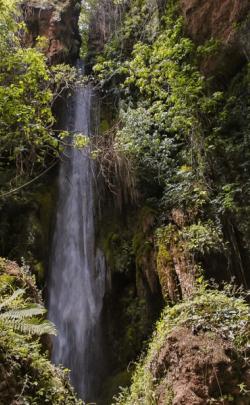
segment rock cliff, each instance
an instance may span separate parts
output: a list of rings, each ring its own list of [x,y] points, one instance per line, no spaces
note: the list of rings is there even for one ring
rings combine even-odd
[[[203,63],[203,69],[206,74],[213,72],[219,73],[224,76],[229,76],[235,73],[239,67],[245,60],[250,58],[249,38],[250,32],[249,26],[250,20],[247,16],[249,12],[249,0],[221,0],[220,2],[203,0],[181,0],[180,3],[182,13],[185,19],[187,33],[196,44],[203,44],[207,41],[216,40],[220,46],[216,57],[206,59]]]
[[[157,267],[161,291],[168,302],[175,308],[177,301],[189,298],[194,292],[195,281],[201,269],[205,279],[214,278],[218,283],[228,281],[234,276],[237,283],[248,287],[249,237],[247,215],[241,215],[248,210],[247,193],[235,198],[237,209],[227,206],[219,210],[217,203],[221,204],[221,194],[237,180],[245,187],[244,177],[248,169],[243,147],[248,125],[247,111],[248,105],[248,82],[247,63],[250,57],[249,46],[249,2],[244,0],[182,0],[178,2],[162,0],[138,0],[116,3],[109,0],[101,0],[90,24],[89,59],[95,68],[103,89],[103,103],[107,109],[114,103],[118,110],[120,100],[134,111],[128,117],[129,123],[134,119],[141,131],[135,141],[140,145],[140,135],[145,141],[143,151],[138,159],[137,185],[140,193],[139,209],[134,208],[136,220],[140,218],[139,213],[146,201],[151,204],[146,216],[147,222],[152,209],[158,208],[148,229],[144,232],[143,221],[139,222],[135,231],[130,223],[132,210],[123,210],[123,223],[118,226],[112,210],[111,219],[106,210],[106,223],[112,222],[112,231],[105,226],[99,227],[105,230],[104,249],[112,275],[111,303],[115,302],[120,319],[125,319],[126,311],[121,303],[125,298],[127,307],[138,298],[144,298],[148,309],[154,300],[145,293],[150,287]],[[233,348],[239,358],[235,359],[231,354],[230,338],[222,334],[226,319],[222,319],[218,335],[211,339],[210,329],[179,329],[162,342],[161,350],[156,344],[154,361],[138,368],[138,373],[133,373],[130,395],[121,394],[121,400],[115,403],[128,405],[137,403],[170,404],[228,403],[243,404],[249,401],[248,389],[249,383],[249,370],[238,376],[238,371],[242,366],[239,350]],[[171,184],[168,172],[164,178],[168,186],[179,190],[176,195],[163,191],[164,199],[161,206],[157,205],[162,194],[148,164],[143,158],[150,148],[145,135],[147,128],[140,123],[140,115],[132,115],[136,109],[143,114],[141,105],[165,115],[160,115],[159,124],[156,117],[150,119],[149,139],[154,139],[154,131],[158,124],[160,136],[172,139],[174,133],[180,134],[176,126],[171,133],[170,126],[160,127],[165,119],[168,123],[169,111],[174,109],[175,101],[171,100],[169,110],[162,104],[162,110],[153,102],[167,99],[179,78],[182,85],[176,95],[179,102],[185,99],[183,113],[188,107],[188,100],[193,90],[189,85],[193,68],[204,85],[203,91],[209,99],[211,93],[222,98],[213,104],[214,111],[204,108],[199,127],[192,120],[192,133],[186,133],[190,142],[183,149],[186,156],[193,155],[187,166],[183,164],[182,155],[178,164],[178,154],[171,155],[180,169]],[[201,243],[202,236],[207,247],[207,236],[212,234],[208,229],[214,219],[221,221],[219,239],[213,241],[215,249],[185,248],[185,241]],[[191,177],[197,163],[197,174],[205,169],[205,180],[209,186],[200,191],[206,195],[203,207],[194,208],[201,197],[190,192],[193,180],[198,187],[198,177]],[[122,357],[128,345],[110,329],[108,338],[111,343],[119,342],[117,352],[122,361],[113,360],[113,369],[121,370],[133,351],[128,352],[126,360]],[[145,323],[133,322],[128,317],[123,321],[124,329],[130,331],[130,347],[136,348],[134,336],[140,327],[145,333]],[[199,92],[193,93],[195,101],[192,107],[196,117],[199,113],[199,104],[203,96]],[[165,231],[154,238],[154,229],[161,220],[162,214]],[[144,389],[151,364],[152,384]],[[137,305],[139,320],[147,312]],[[179,139],[185,143],[183,137],[185,124],[183,121]],[[173,69],[176,48],[181,53],[177,55],[176,71]],[[178,18],[181,14],[181,33],[176,29]],[[125,281],[133,293],[130,297],[124,287]],[[135,124],[132,128],[130,141],[135,135],[137,128]],[[180,200],[180,194],[191,198],[190,202]],[[182,115],[178,114],[175,123],[178,127]],[[181,37],[178,42],[174,36],[175,29]],[[128,125],[123,133],[125,138],[131,127]],[[192,68],[185,78],[191,58]],[[137,339],[137,347],[141,347],[140,335]],[[167,19],[172,12],[172,25]],[[199,158],[205,163],[205,167],[198,163]],[[193,136],[197,128],[197,138],[194,142]],[[120,288],[119,293],[115,294],[117,283]],[[167,351],[164,362],[160,356]],[[241,144],[243,150],[238,154],[237,150]],[[115,320],[113,330],[119,329]],[[156,289],[156,296],[160,297],[160,291]],[[145,165],[138,163],[140,157]],[[143,382],[138,390],[138,381]],[[196,163],[193,153],[197,153]],[[202,316],[202,326],[206,319]],[[209,313],[213,298],[208,307]],[[134,306],[130,313],[135,314]],[[149,153],[151,160],[155,156]],[[167,330],[166,324],[161,330]],[[187,63],[182,66],[182,59]],[[223,245],[219,246],[220,237]],[[154,245],[156,238],[158,246]]]
[[[63,0],[59,1],[53,0],[52,2],[46,1],[45,2],[37,0],[29,1],[25,0],[22,4],[22,9],[24,17],[28,30],[25,40],[26,44],[34,46],[39,38],[40,37],[45,37],[47,41],[44,46],[46,55],[48,59],[49,63],[73,62],[78,56],[81,41],[78,29],[78,19],[80,11],[80,4],[79,0]]]

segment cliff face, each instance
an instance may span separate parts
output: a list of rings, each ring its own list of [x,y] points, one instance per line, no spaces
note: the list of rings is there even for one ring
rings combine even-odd
[[[113,284],[111,295],[115,293],[118,277],[123,291],[116,294],[114,301],[121,320],[126,310],[121,305],[123,296],[127,306],[134,300],[146,296],[147,309],[154,301],[145,294],[157,269],[161,290],[167,302],[171,301],[175,308],[178,300],[195,295],[196,281],[201,270],[206,279],[214,278],[218,283],[228,281],[234,276],[237,283],[246,286],[249,282],[248,274],[249,252],[249,232],[247,191],[245,176],[249,168],[245,145],[249,122],[247,114],[249,74],[247,64],[249,60],[249,2],[245,0],[181,0],[177,2],[162,0],[137,0],[126,2],[124,8],[110,7],[111,0],[99,1],[99,8],[91,23],[89,56],[91,61],[98,61],[94,69],[103,84],[104,103],[110,107],[110,98],[118,107],[121,98],[127,109],[132,108],[120,124],[125,129],[122,135],[134,145],[144,150],[133,155],[140,196],[139,209],[134,208],[137,219],[144,203],[148,203],[151,210],[155,211],[151,226],[147,232],[143,232],[143,226],[139,222],[135,234],[131,223],[131,209],[127,214],[123,209],[124,223],[118,228],[112,211],[112,221],[114,232],[104,240]],[[154,349],[152,386],[144,389],[148,375],[149,363],[132,376],[131,395],[116,403],[128,405],[143,401],[141,391],[137,392],[137,378],[145,377],[140,388],[145,391],[145,403],[168,404],[228,403],[233,396],[234,403],[247,403],[250,397],[239,392],[240,381],[249,386],[248,375],[236,375],[242,359],[232,359],[230,352],[230,338],[223,335],[225,319],[222,319],[214,344],[214,352],[210,348],[209,336],[205,336],[213,327],[200,331],[193,328],[183,331],[179,342],[180,329],[169,338],[174,340],[169,345],[166,338],[162,343],[162,350],[167,352],[166,356],[159,349],[158,343]],[[156,166],[161,158],[157,147],[157,160],[150,148],[157,130],[160,135],[157,140],[178,138],[185,146],[176,145],[184,154],[167,151],[162,160],[163,166],[170,156],[179,168],[171,180],[171,159],[165,173],[162,184],[155,179],[149,156]],[[109,342],[119,341],[117,352],[122,355],[127,345],[111,331],[108,336]],[[141,327],[144,333],[145,325],[133,324],[130,319],[124,317],[125,330],[136,331]],[[185,122],[179,123],[189,108],[188,116],[191,121],[192,131],[185,130]],[[174,99],[169,100],[171,89],[180,104],[185,99],[181,113]],[[130,299],[124,287],[125,276],[133,294]],[[121,368],[128,359],[118,362],[114,359],[115,369]],[[184,17],[180,31],[176,29],[180,13]],[[160,119],[147,113],[146,109],[159,113]],[[140,122],[141,114],[149,124],[149,129]],[[211,356],[200,359],[201,353],[211,351]],[[204,385],[199,378],[204,373],[208,377]],[[203,86],[201,94],[196,85],[199,79]],[[197,76],[190,87],[193,68]],[[171,10],[172,3],[179,4],[178,9]],[[225,352],[219,351],[225,338]],[[231,188],[236,183],[240,186],[231,193]],[[147,402],[151,389],[153,390],[151,402]],[[138,318],[142,319],[142,312],[138,306]],[[171,113],[176,119],[171,128]],[[117,266],[112,267],[115,253]],[[115,319],[113,330],[119,330]],[[203,326],[206,316],[202,316],[200,321]],[[212,108],[202,103],[206,99]],[[213,302],[213,296],[208,307],[208,313]],[[219,99],[211,99],[212,92]],[[155,388],[157,377],[161,383]],[[136,136],[137,125],[141,132]],[[165,180],[169,189],[164,190]],[[160,296],[160,289],[156,290],[156,295]],[[157,226],[161,232],[154,233]],[[134,339],[130,345],[135,348]],[[171,194],[172,188],[178,191]],[[204,237],[204,246],[200,243]],[[220,386],[223,392],[217,392]],[[233,321],[228,330],[233,328]],[[173,111],[176,106],[178,114]],[[134,307],[130,312],[135,314]]]
[[[222,0],[218,2],[203,0],[181,0],[180,4],[183,15],[185,19],[187,33],[195,43],[202,44],[208,41],[214,40],[218,41],[221,46],[216,58],[215,57],[207,59],[203,64],[203,69],[205,73],[217,71],[224,76],[230,75],[236,71],[239,66],[245,59],[250,57],[249,40],[249,29],[250,19],[246,18],[249,11],[249,0]]]
[[[49,63],[73,62],[77,58],[81,41],[78,30],[78,19],[80,11],[80,4],[79,0],[65,0],[48,2],[44,2],[37,0],[32,1],[24,1],[22,4],[22,9],[24,17],[28,30],[25,40],[27,45],[34,46],[39,37],[44,37],[48,40],[45,45],[45,53],[48,59]]]
[[[99,53],[103,51],[105,45],[108,41],[117,28],[122,24],[122,19],[125,12],[127,8],[126,2],[119,4],[120,3],[114,4],[113,0],[104,0],[99,2],[90,19],[89,35],[88,40],[88,55],[87,60],[92,62],[92,57],[95,57]]]
[[[249,9],[249,4],[248,0],[222,0],[218,2],[203,0],[181,0],[181,7],[186,20],[188,31],[194,40],[200,43],[208,39],[213,38],[220,39],[223,43],[228,44],[235,41],[237,24],[239,24],[244,20]]]
[[[181,0],[179,3],[181,12],[185,21],[186,32],[195,43],[200,44],[213,40],[218,42],[220,46],[217,57],[210,58],[206,58],[202,65],[202,69],[205,74],[216,73],[227,77],[232,75],[245,60],[250,58],[249,18],[246,18],[249,11],[249,0],[220,0],[220,2],[201,0]],[[95,54],[102,51],[105,44],[109,39],[112,34],[122,23],[122,18],[128,7],[128,1],[122,4],[114,5],[112,0],[100,1],[91,21],[89,37],[89,55]],[[159,15],[163,13],[167,4],[167,0],[152,0],[150,4],[158,9]]]

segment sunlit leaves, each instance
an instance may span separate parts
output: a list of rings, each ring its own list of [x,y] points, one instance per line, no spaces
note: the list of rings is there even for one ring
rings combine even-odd
[[[81,133],[78,133],[74,135],[73,142],[74,147],[79,148],[77,149],[82,149],[86,147],[89,143],[89,137]]]
[[[53,158],[58,155],[59,146],[53,131],[55,120],[52,110],[55,100],[63,95],[63,91],[70,88],[76,77],[76,71],[68,66],[60,65],[51,68],[47,67],[46,58],[41,52],[47,39],[38,37],[36,48],[24,48],[22,41],[23,23],[20,23],[20,14],[15,6],[17,2],[6,0],[2,0],[0,4],[1,13],[0,18],[0,107],[0,152],[6,164],[15,162],[17,175],[27,175],[46,166],[46,160]]]

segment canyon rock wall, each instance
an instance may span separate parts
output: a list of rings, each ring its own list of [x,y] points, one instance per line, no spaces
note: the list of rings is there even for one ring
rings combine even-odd
[[[141,232],[139,223],[138,229],[133,236],[133,226],[130,222],[132,216],[130,209],[127,215],[123,209],[124,223],[118,226],[112,210],[111,217],[106,211],[107,223],[112,222],[112,231],[108,232],[104,225],[106,237],[104,243],[111,262],[118,263],[116,272],[111,266],[112,289],[110,303],[106,306],[117,309],[117,319],[123,319],[124,331],[129,331],[132,350],[124,355],[125,349],[129,346],[113,331],[120,330],[115,319],[107,335],[113,349],[114,342],[119,342],[117,352],[122,359],[119,363],[115,358],[112,365],[114,378],[119,376],[113,370],[121,370],[135,348],[135,342],[141,348],[141,336],[134,338],[140,327],[145,333],[145,324],[131,321],[126,315],[126,309],[131,305],[129,312],[135,314],[135,308],[130,304],[145,296],[146,308],[153,302],[152,295],[149,299],[145,292],[149,288],[151,279],[155,274],[155,266],[163,272],[159,275],[162,294],[166,288],[166,296],[174,303],[181,297],[188,296],[193,290],[193,278],[195,270],[193,256],[186,254],[183,248],[183,240],[178,240],[178,231],[186,225],[179,222],[173,212],[169,216],[173,231],[164,247],[157,258],[157,267],[152,252],[154,250],[152,234]],[[246,63],[250,59],[249,38],[249,19],[250,3],[245,0],[179,0],[179,12],[184,18],[184,37],[188,36],[197,46],[202,45],[202,52],[196,54],[200,69],[211,91],[225,91],[225,98],[229,99],[231,95],[239,100],[239,105],[246,105],[244,85],[244,78]],[[141,35],[133,23],[136,16],[128,14],[125,25],[126,5],[131,2],[123,2],[123,8],[116,9],[111,0],[100,0],[90,23],[89,56],[90,64],[94,64],[101,52],[108,61],[117,58],[122,64],[124,60],[130,60],[133,47],[136,42],[142,41],[144,30]],[[196,258],[203,266],[207,279],[213,278],[219,282],[227,280],[234,276],[239,284],[247,285],[248,254],[242,237],[247,234],[244,220],[240,213],[231,217],[226,212],[223,225],[228,248],[227,257],[222,252],[214,254],[205,254]],[[226,370],[231,367],[231,358],[215,350],[211,357],[205,359],[204,364],[199,363],[199,354],[190,360],[192,377],[195,385],[201,369],[208,364],[213,373],[213,368],[218,369],[218,376],[223,371],[220,367],[221,361]],[[211,372],[209,384],[198,389],[212,391],[196,401],[188,397],[193,389],[185,386],[185,390],[177,396],[178,387],[175,391],[175,404],[187,404],[204,403],[214,389],[214,377]],[[152,21],[154,33],[161,17],[172,3],[165,0],[151,1],[147,0],[143,2],[135,1],[130,4],[136,6],[143,4],[145,8],[154,3],[158,10]],[[113,100],[106,98],[106,109],[120,98],[125,97],[121,90],[119,94],[119,79],[122,83],[123,78],[118,75],[106,84],[105,90],[113,95]],[[243,111],[233,117],[238,129],[238,143],[242,139],[246,120]],[[187,370],[183,370],[183,381],[176,381],[176,374],[180,373],[172,357],[170,361],[173,368],[173,379],[176,385],[184,386],[190,376]],[[238,392],[233,393],[230,387],[237,371],[233,370],[228,377],[221,377],[224,391],[238,396]],[[188,331],[186,340],[183,344],[183,352],[188,353],[193,350],[189,345],[188,334],[191,342],[195,333]],[[199,336],[199,343],[201,350],[206,350],[209,346],[203,336]],[[224,136],[229,140],[235,135],[230,133],[230,124]],[[158,404],[168,403],[160,391]],[[225,168],[220,169],[226,171],[231,154],[225,155]],[[138,319],[142,319],[142,311],[137,303]],[[143,191],[148,192],[148,184],[145,180]],[[122,31],[127,29],[126,35],[119,35],[120,26]],[[175,209],[175,213],[181,218],[180,210]],[[103,50],[107,44],[108,58]],[[160,297],[160,287],[154,295]],[[145,44],[154,39],[146,37]],[[122,251],[119,258],[112,257]],[[126,308],[121,305],[122,299],[126,304]],[[107,324],[111,325],[111,315]],[[126,257],[132,257],[129,263]],[[218,341],[217,349],[222,344]],[[139,21],[141,10],[137,15]],[[228,178],[223,184],[232,180]],[[166,386],[162,389],[166,394]],[[138,212],[134,217],[139,218]],[[131,249],[130,238],[133,242]],[[136,273],[137,281],[133,278]],[[231,177],[235,174],[235,167]],[[239,168],[239,177],[242,174]],[[173,387],[173,381],[169,384]],[[232,88],[233,82],[236,87]],[[169,351],[174,352],[172,347]],[[125,279],[127,284],[125,289]]]
[[[249,4],[248,0],[222,0],[218,2],[213,0],[208,1],[206,0],[180,0],[181,7],[186,20],[187,29],[190,35],[196,42],[201,43],[211,38],[220,40],[226,44],[232,43],[234,41],[237,34],[237,25],[241,23],[245,18],[248,11],[249,13]]]
[[[218,2],[213,0],[180,0],[180,6],[185,20],[187,33],[196,44],[203,44],[207,41],[213,40],[218,42],[218,52],[216,57],[207,58],[202,64],[202,69],[205,74],[215,73],[226,78],[234,74],[242,63],[250,58],[250,49],[249,44],[250,34],[250,21],[249,14],[250,8],[248,0],[222,0]]]
[[[71,63],[78,57],[81,40],[78,29],[78,19],[80,12],[80,4],[79,0],[65,0],[48,2],[50,1],[42,2],[38,0],[34,0],[32,1],[24,1],[21,7],[28,30],[25,39],[25,43],[31,46],[35,46],[39,37],[44,37],[46,40],[44,45],[44,50],[50,64],[65,62]]]

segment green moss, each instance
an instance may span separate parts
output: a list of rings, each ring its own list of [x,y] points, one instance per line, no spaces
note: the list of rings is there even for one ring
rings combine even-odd
[[[49,236],[51,223],[51,220],[55,211],[56,191],[55,179],[52,178],[52,180],[49,184],[45,184],[34,196],[34,200],[37,204],[39,208],[38,209],[38,218],[43,235],[45,243],[48,243]]]
[[[185,325],[189,327],[200,327],[202,331],[210,331],[219,335],[231,341],[235,351],[242,356],[248,343],[249,336],[249,324],[250,320],[249,313],[249,307],[242,297],[237,298],[232,295],[232,291],[228,285],[224,291],[212,290],[205,285],[200,287],[195,296],[191,299],[178,304],[172,307],[166,307],[163,312],[161,319],[158,323],[151,342],[149,344],[148,350],[145,357],[138,363],[135,371],[132,377],[132,384],[130,388],[121,392],[114,404],[125,405],[133,405],[137,404],[150,405],[155,405],[158,403],[157,390],[161,381],[153,376],[151,365],[164,346],[167,338],[176,327]],[[171,387],[166,386],[165,400],[167,404],[172,404],[173,394]],[[164,376],[167,377],[167,368],[164,372]]]
[[[1,257],[0,258],[0,270],[3,271],[5,270],[6,263],[6,259],[5,259]]]
[[[110,128],[110,122],[109,124],[108,120],[104,119],[102,119],[100,123],[99,129],[102,134],[109,130]]]
[[[44,282],[45,276],[45,271],[44,264],[42,262],[38,262],[34,264],[33,267],[36,278],[38,284],[42,284]]]
[[[112,349],[111,357],[115,368],[120,376],[119,372],[125,368],[140,352],[143,342],[151,331],[152,325],[159,312],[161,293],[155,288],[154,302],[152,299],[151,286],[147,278],[152,262],[149,256],[152,252],[152,232],[156,214],[154,209],[149,206],[145,206],[140,209],[136,208],[125,209],[121,216],[120,211],[113,210],[109,212],[106,210],[105,215],[98,227],[101,231],[98,238],[98,243],[104,251],[111,274],[112,282],[112,289],[107,295],[107,307],[112,309],[107,327],[107,332],[109,344]],[[107,390],[116,393],[119,385],[124,386],[128,384],[120,382],[115,376],[105,384],[105,394],[100,401],[101,405],[107,402],[102,402],[107,395],[111,398],[111,394],[107,394]],[[143,263],[148,265],[147,269]]]
[[[146,262],[154,251],[153,230],[155,219],[157,213],[155,209],[149,206],[144,206],[137,212],[137,220],[132,241],[132,246],[135,257],[135,261],[137,269],[143,271]]]
[[[142,263],[153,250],[153,241],[152,237],[153,233],[153,227],[155,220],[156,210],[149,206],[144,206],[138,210],[134,209],[128,217],[126,225],[120,217],[120,216],[115,217],[113,213],[110,219],[108,215],[106,217],[99,226],[101,229],[101,234],[99,237],[99,242],[105,254],[110,269],[115,272],[128,272],[133,264],[140,269]]]
[[[131,372],[124,370],[108,378],[104,385],[103,389],[102,390],[103,393],[101,398],[100,398],[98,402],[102,405],[110,405],[112,402],[113,398],[117,393],[117,387],[121,387],[120,388],[129,386],[129,385],[131,381]]]
[[[11,286],[15,283],[15,277],[7,274],[1,274],[0,277],[0,286],[4,285],[8,285],[7,284]]]
[[[20,264],[23,258],[25,262],[38,277],[37,281],[41,287],[44,283],[44,276],[48,263],[51,229],[56,202],[56,189],[54,175],[50,178],[45,178],[43,183],[35,186],[37,191],[34,192],[28,189],[23,191],[21,195],[11,197],[7,201],[1,208],[0,213],[0,255],[7,257],[12,260],[17,260]]]
[[[161,287],[163,296],[166,302],[167,301],[169,300],[169,281],[171,278],[171,273],[174,273],[173,257],[172,256],[167,248],[165,244],[160,243],[159,245],[158,243],[157,254],[157,260],[156,258],[157,266],[157,272],[158,274]]]
[[[108,264],[110,268],[113,272],[125,272],[129,270],[130,265],[132,261],[132,253],[131,244],[130,240],[126,238],[122,229],[118,227],[114,224],[114,231],[109,231],[101,240],[101,245],[105,254],[106,259]],[[116,227],[116,233],[115,231]]]

